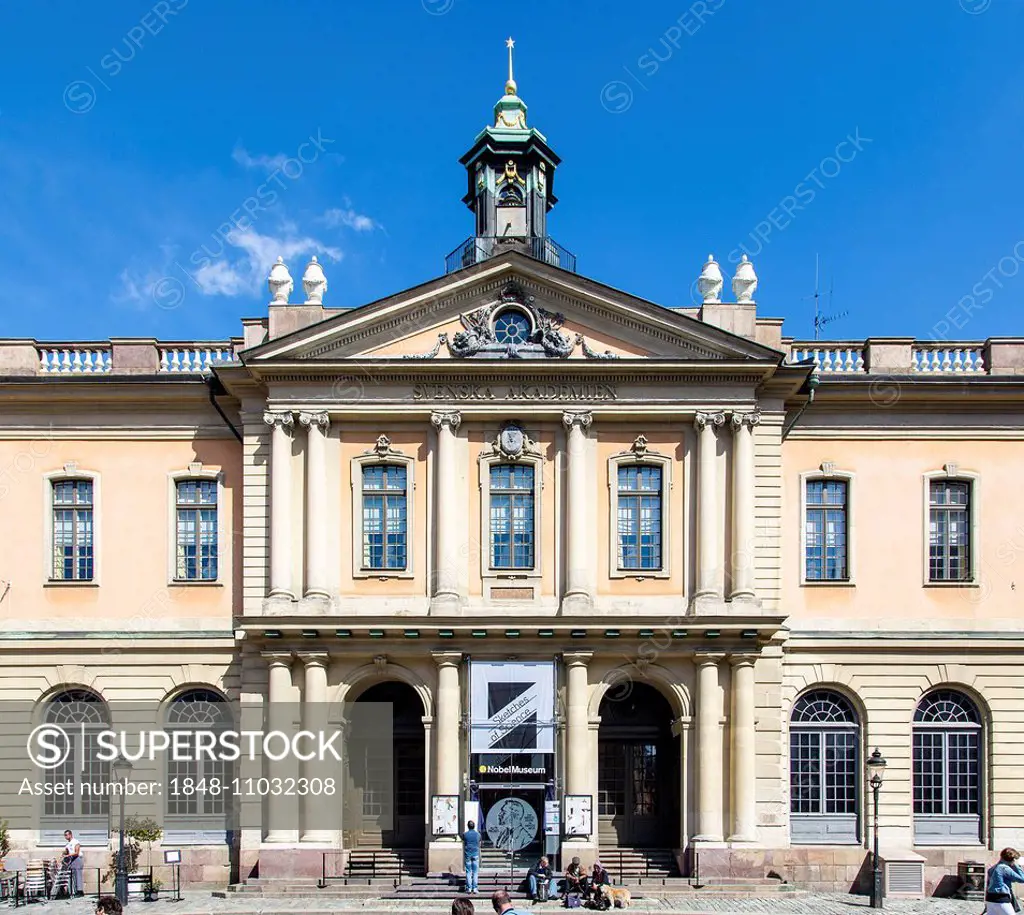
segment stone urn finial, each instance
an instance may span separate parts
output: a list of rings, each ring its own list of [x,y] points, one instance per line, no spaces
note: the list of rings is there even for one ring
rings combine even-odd
[[[732,281],[732,290],[738,304],[753,304],[753,297],[758,285],[758,280],[752,263],[745,253],[737,267],[735,275]]]
[[[323,297],[327,290],[327,280],[322,267],[318,262],[317,257],[313,256],[303,275],[302,281],[308,304],[322,304]]]
[[[294,287],[293,280],[283,258],[279,256],[270,271],[268,278],[268,285],[272,298],[272,304],[287,304]]]
[[[723,286],[723,276],[719,266],[710,253],[698,280],[698,288],[704,304],[719,303],[721,299],[721,293]]]

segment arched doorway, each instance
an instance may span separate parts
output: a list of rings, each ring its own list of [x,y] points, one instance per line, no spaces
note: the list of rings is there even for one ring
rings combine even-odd
[[[415,690],[405,682],[390,681],[372,685],[354,701],[361,703],[391,704],[393,717],[393,736],[391,750],[364,748],[369,757],[355,762],[362,796],[361,827],[358,836],[358,844],[365,847],[402,849],[423,847],[425,839],[425,743],[422,702]],[[368,758],[377,752],[379,758]]]
[[[599,842],[603,847],[614,846],[633,848],[672,848],[679,842],[679,768],[680,750],[679,737],[672,734],[673,713],[668,701],[655,688],[643,683],[632,683],[628,694],[614,686],[600,704],[601,723],[598,734],[598,810]]]

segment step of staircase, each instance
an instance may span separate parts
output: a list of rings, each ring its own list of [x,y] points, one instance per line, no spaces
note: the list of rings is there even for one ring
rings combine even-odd
[[[350,850],[344,876],[350,878],[395,878],[413,876],[421,876],[425,874],[425,863],[423,848],[397,849],[357,849]]]
[[[605,848],[599,853],[602,864],[614,879],[629,883],[641,878],[672,878],[680,876],[675,856],[671,849],[659,848]]]

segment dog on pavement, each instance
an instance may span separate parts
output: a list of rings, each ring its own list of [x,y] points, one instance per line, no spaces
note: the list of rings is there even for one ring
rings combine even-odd
[[[610,900],[612,904],[617,908],[628,908],[631,903],[631,894],[629,888],[624,886],[620,887],[603,884],[596,888],[602,896]]]

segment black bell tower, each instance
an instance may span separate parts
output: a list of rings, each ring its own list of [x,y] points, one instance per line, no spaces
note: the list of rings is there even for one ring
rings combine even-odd
[[[575,270],[575,258],[555,243],[548,235],[547,213],[557,202],[554,192],[555,172],[560,160],[539,131],[527,126],[527,105],[517,96],[517,85],[513,76],[513,38],[507,40],[509,59],[509,76],[503,97],[495,104],[493,126],[486,126],[476,138],[472,147],[459,161],[467,169],[468,189],[463,201],[475,216],[475,235],[449,256],[448,272],[494,256],[510,248],[567,269]]]

